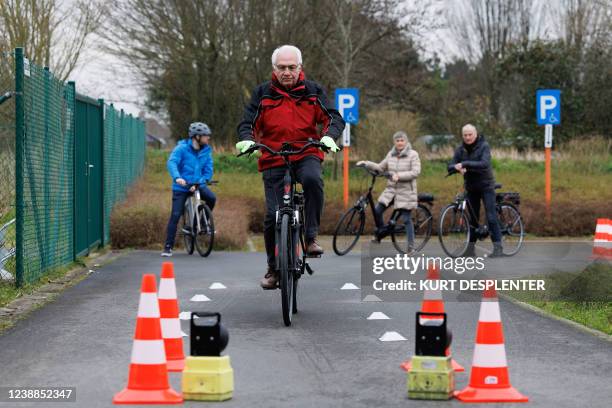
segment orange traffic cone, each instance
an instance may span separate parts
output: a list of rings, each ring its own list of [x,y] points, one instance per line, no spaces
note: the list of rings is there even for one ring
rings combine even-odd
[[[183,402],[183,396],[169,386],[164,346],[161,333],[159,308],[157,294],[155,275],[151,274],[143,274],[139,305],[127,387],[113,397],[113,404],[179,404]]]
[[[510,383],[504,344],[503,332],[497,295],[495,289],[491,289],[484,292],[480,310],[473,360],[469,385],[462,390],[455,392],[455,397],[463,402],[528,402],[528,398],[512,387]]]
[[[592,252],[593,258],[599,259],[603,259],[612,260],[612,220],[608,219],[598,219],[597,222]]]
[[[444,304],[441,290],[438,289],[434,290],[424,290],[424,296],[421,308],[421,312],[426,313],[445,313]],[[434,265],[428,267],[427,276],[427,280],[440,280],[440,275],[439,271]],[[462,366],[453,359],[451,359],[452,368],[456,372],[461,372],[465,371],[464,367]],[[411,367],[411,361],[409,358],[400,365],[401,368],[406,371],[410,371]],[[445,351],[446,356],[451,356],[450,346]]]
[[[183,344],[181,328],[179,316],[179,310],[175,280],[174,278],[173,265],[171,262],[163,262],[158,298],[160,311],[162,335],[164,342],[168,371],[183,371],[185,364],[185,356],[183,350]]]

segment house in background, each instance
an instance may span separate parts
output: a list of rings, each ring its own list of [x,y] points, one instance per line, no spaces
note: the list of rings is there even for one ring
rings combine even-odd
[[[141,111],[139,114],[139,118],[145,122],[146,142],[148,146],[159,149],[164,149],[170,147],[170,132],[169,128],[154,118],[149,117],[145,117],[145,113]]]

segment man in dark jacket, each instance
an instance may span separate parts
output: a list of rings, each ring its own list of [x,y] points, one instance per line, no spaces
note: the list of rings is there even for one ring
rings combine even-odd
[[[245,152],[257,141],[279,151],[283,143],[304,141],[310,138],[319,140],[333,152],[339,151],[334,139],[340,137],[345,125],[341,115],[329,103],[325,92],[321,86],[315,82],[306,80],[302,67],[302,58],[300,50],[293,46],[286,45],[276,49],[272,56],[272,76],[271,80],[257,86],[254,91],[250,102],[245,108],[244,116],[237,129],[239,141],[235,146],[239,151]],[[311,255],[319,255],[324,252],[316,241],[324,197],[321,164],[324,156],[322,151],[312,146],[302,154],[291,157],[297,179],[303,185],[305,200],[305,226],[306,252]],[[270,155],[267,151],[263,151],[258,163],[259,170],[262,174],[264,184],[266,203],[266,213],[264,221],[264,236],[267,255],[268,269],[260,285],[265,289],[276,289],[278,278],[275,269],[275,214],[278,204],[282,203],[284,167],[282,158]]]
[[[490,148],[483,135],[478,135],[476,128],[470,124],[466,124],[462,129],[463,144],[456,149],[452,161],[448,166],[449,173],[461,173],[464,177],[464,183],[469,204],[473,210],[475,217],[470,216],[472,232],[468,249],[465,256],[475,256],[474,246],[477,239],[474,229],[478,227],[478,220],[480,212],[480,201],[484,202],[488,225],[494,249],[490,257],[503,256],[501,232],[496,212],[495,181],[492,169]]]

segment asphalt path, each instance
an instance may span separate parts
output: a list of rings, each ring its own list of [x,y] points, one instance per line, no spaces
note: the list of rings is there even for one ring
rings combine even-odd
[[[259,407],[407,407],[465,405],[457,401],[427,402],[406,399],[406,374],[398,367],[414,350],[414,314],[420,306],[418,302],[363,302],[360,290],[340,290],[346,282],[360,286],[360,255],[356,252],[340,258],[329,253],[311,262],[316,272],[300,281],[299,304],[300,310],[289,329],[282,324],[279,291],[264,291],[259,288],[265,258],[263,253],[213,252],[208,259],[178,253],[173,256],[181,311],[219,311],[231,335],[226,353],[230,356],[235,378],[235,390],[232,400],[221,403],[185,402],[187,406]],[[162,260],[158,252],[134,251],[97,270],[86,279],[63,293],[57,300],[34,312],[0,337],[0,383],[4,386],[74,386],[77,390],[77,403],[46,403],[51,407],[111,407],[112,396],[126,385],[142,273],[160,273]],[[610,407],[611,401],[612,343],[502,300],[500,304],[512,385],[531,399],[525,406],[550,407]],[[452,356],[468,370],[456,376],[458,390],[468,382],[480,302],[448,302],[446,306],[453,335]],[[390,330],[401,334],[407,341],[383,342],[378,339]],[[170,373],[170,380],[176,390],[180,390],[180,373]],[[390,320],[367,320],[372,312],[383,312]],[[2,407],[41,406],[31,403],[0,403]],[[191,298],[198,294],[206,295],[210,302],[191,302]],[[226,289],[208,289],[215,281],[225,285]],[[188,321],[182,321],[182,330],[188,333]]]

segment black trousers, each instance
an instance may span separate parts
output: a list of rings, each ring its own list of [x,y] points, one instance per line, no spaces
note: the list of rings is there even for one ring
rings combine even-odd
[[[481,199],[484,203],[486,216],[491,238],[494,243],[500,243],[502,239],[500,226],[498,220],[496,212],[496,193],[492,188],[487,190],[477,191],[467,191],[467,197],[468,201],[476,217],[476,220],[470,215],[470,222],[472,229],[472,234],[470,238],[470,242],[476,242],[477,238],[474,229],[478,227],[478,220],[480,213],[480,207]]]
[[[303,187],[305,202],[305,237],[307,241],[313,239],[317,236],[324,202],[324,184],[321,176],[322,168],[321,161],[316,157],[310,156],[293,163],[294,172],[297,180]],[[263,170],[262,175],[264,184],[266,205],[266,212],[264,220],[264,235],[268,266],[275,266],[275,215],[277,208],[282,205],[283,185],[283,180],[286,168],[282,166]]]
[[[169,248],[172,249],[174,245],[178,221],[183,214],[185,203],[191,193],[187,192],[173,190],[172,201],[172,208],[167,227],[167,235],[165,243],[165,248]],[[216,196],[207,186],[201,185],[199,189],[201,197],[212,211],[214,208],[216,201]]]

